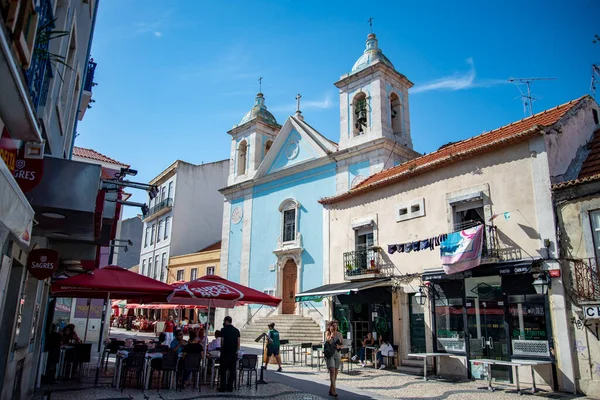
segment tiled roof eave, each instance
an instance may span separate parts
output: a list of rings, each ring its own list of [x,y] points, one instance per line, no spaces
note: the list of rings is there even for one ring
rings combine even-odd
[[[552,190],[557,190],[579,185],[600,180],[600,173],[593,175],[568,181],[557,183],[552,185]]]
[[[319,200],[319,204],[332,204],[358,196],[372,191],[401,181],[411,176],[418,175],[462,159],[470,158],[483,153],[497,149],[500,146],[504,147],[508,145],[520,142],[536,134],[545,133],[540,126],[536,125],[529,129],[515,135],[497,140],[489,143],[438,159],[411,169],[410,168],[397,174],[384,179],[364,186],[360,186],[347,192],[337,196],[327,197]],[[409,164],[419,159],[414,159],[407,162]]]

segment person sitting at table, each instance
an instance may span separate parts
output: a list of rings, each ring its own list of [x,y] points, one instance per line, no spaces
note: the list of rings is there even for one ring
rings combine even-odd
[[[202,344],[203,348],[206,348],[208,344],[208,338],[205,334],[205,329],[202,327],[200,327],[196,332],[196,334],[198,338],[198,343]]]
[[[390,356],[392,355],[394,351],[392,346],[387,339],[382,336],[380,338],[380,342],[379,349],[376,354],[377,360],[377,361],[380,365],[379,369],[384,369],[387,367],[384,363],[383,357],[386,356]]]
[[[179,353],[183,352],[184,347],[187,343],[183,338],[183,332],[180,330],[176,330],[175,335],[175,339],[169,344],[171,351]]]
[[[353,356],[351,360],[356,361],[357,357],[358,357],[363,368],[364,366],[365,368],[365,359],[366,347],[375,345],[375,341],[371,332],[368,332],[366,337],[364,337],[362,343],[362,347],[358,350],[358,354]]]
[[[74,324],[70,324],[66,326],[65,327],[62,332],[61,343],[62,345],[66,345],[74,343],[80,343],[81,341],[74,329],[75,328]]]
[[[215,358],[219,358],[220,356],[221,340],[221,334],[220,330],[216,330],[214,334],[215,338],[208,344],[207,349],[208,353],[206,354],[210,357]]]

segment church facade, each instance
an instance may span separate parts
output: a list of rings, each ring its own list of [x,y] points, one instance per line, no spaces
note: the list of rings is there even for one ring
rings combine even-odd
[[[393,65],[380,49],[375,35],[370,33],[366,42],[366,48],[349,73],[344,75],[335,84],[340,93],[340,126],[339,143],[332,142],[320,133],[303,117],[300,108],[281,125],[267,109],[264,95],[259,93],[252,108],[235,127],[228,132],[231,137],[230,167],[227,187],[220,191],[225,197],[221,261],[221,274],[228,279],[283,298],[277,310],[258,309],[258,315],[263,316],[269,313],[306,315],[321,323],[330,316],[328,299],[317,302],[295,302],[296,294],[329,283],[329,216],[318,200],[322,198],[345,192],[372,174],[418,156],[412,149],[409,118],[408,91],[412,84],[405,76],[396,71]],[[249,306],[229,310],[236,325],[243,326],[259,307]]]

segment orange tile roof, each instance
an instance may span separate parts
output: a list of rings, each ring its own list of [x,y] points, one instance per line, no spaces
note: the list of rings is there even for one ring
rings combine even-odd
[[[130,165],[120,162],[104,155],[92,149],[83,148],[74,146],[73,149],[73,155],[76,156],[102,162],[120,165],[125,167],[129,167]]]
[[[588,155],[584,161],[579,172],[578,179],[587,177],[595,175],[600,173],[600,129],[596,130],[591,141],[587,145],[590,151]]]
[[[209,251],[220,250],[221,248],[221,241],[219,241],[201,250],[198,251],[200,252]]]
[[[552,189],[554,190],[561,189],[586,183],[593,182],[600,180],[600,173],[597,174],[583,177],[568,181],[557,183],[552,185]]]
[[[360,194],[401,181],[415,175],[439,168],[453,162],[502,147],[523,140],[539,132],[542,128],[550,126],[556,123],[569,111],[590,96],[585,96],[502,127],[462,141],[457,142],[439,149],[434,152],[415,158],[397,166],[380,172],[369,177],[356,187],[345,193],[339,195],[321,199],[320,204],[331,204],[354,197]]]

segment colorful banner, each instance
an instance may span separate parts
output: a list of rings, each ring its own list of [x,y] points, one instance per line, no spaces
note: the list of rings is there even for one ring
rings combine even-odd
[[[479,226],[448,234],[447,239],[442,242],[440,248],[441,260],[445,274],[452,274],[471,269],[480,265],[483,242],[483,225],[477,225]]]

